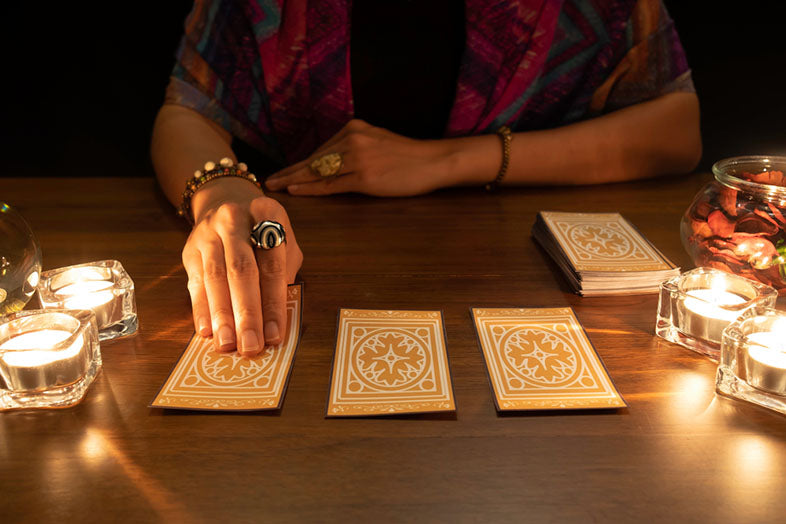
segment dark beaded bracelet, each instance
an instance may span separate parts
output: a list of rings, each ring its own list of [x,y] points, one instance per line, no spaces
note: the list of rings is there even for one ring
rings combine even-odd
[[[495,179],[491,183],[486,184],[485,189],[490,192],[494,191],[498,186],[506,174],[510,160],[511,145],[512,139],[512,132],[508,126],[503,126],[498,129],[496,133],[502,141],[503,154],[501,167]]]

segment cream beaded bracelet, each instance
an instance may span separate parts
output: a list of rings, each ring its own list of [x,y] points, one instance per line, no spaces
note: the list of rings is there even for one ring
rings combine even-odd
[[[192,178],[187,181],[185,190],[182,195],[182,202],[178,209],[178,215],[182,216],[193,225],[194,221],[191,208],[191,199],[198,189],[210,181],[220,177],[230,176],[242,178],[248,180],[261,189],[261,185],[257,180],[254,174],[248,172],[248,168],[246,164],[241,162],[235,165],[231,158],[226,157],[221,159],[218,166],[213,162],[207,162],[204,166],[204,170],[197,170]]]

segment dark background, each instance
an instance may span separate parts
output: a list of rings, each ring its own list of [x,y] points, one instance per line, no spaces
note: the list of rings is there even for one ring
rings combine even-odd
[[[4,90],[1,176],[153,176],[147,152],[153,118],[161,103],[173,57],[191,1],[167,0],[156,2],[102,3],[100,7],[86,3],[42,7],[14,1],[0,35],[2,39]],[[719,2],[668,1],[667,5],[679,31],[690,62],[701,103],[704,155],[699,169],[707,171],[715,160],[741,154],[786,154],[786,100],[786,34],[782,27],[784,9],[772,10],[776,2],[754,1],[725,4],[738,6],[721,8]]]

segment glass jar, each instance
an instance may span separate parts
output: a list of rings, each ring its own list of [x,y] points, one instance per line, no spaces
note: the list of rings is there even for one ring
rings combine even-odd
[[[23,309],[34,293],[40,276],[41,266],[41,249],[29,225],[20,214],[7,204],[0,201],[0,315],[8,314]]]
[[[760,156],[743,156],[721,160],[713,165],[714,180],[701,189],[683,216],[681,224],[681,236],[683,244],[696,266],[707,266],[756,280],[773,287],[782,295],[786,294],[786,175],[786,157]]]

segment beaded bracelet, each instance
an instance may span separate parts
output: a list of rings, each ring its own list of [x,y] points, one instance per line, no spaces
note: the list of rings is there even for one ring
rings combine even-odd
[[[205,184],[219,177],[232,176],[242,178],[248,180],[261,189],[261,185],[257,180],[254,174],[249,173],[246,164],[241,162],[234,166],[232,159],[226,157],[221,159],[218,166],[213,162],[207,162],[204,166],[204,171],[200,170],[195,171],[193,178],[189,179],[186,184],[186,187],[182,195],[182,202],[178,209],[178,215],[183,217],[193,225],[194,221],[191,208],[191,200],[196,191]]]
[[[496,133],[502,141],[503,153],[502,164],[496,178],[485,186],[486,191],[492,192],[496,189],[502,180],[506,173],[509,165],[512,139],[512,133],[509,127],[504,125],[498,129]]]

